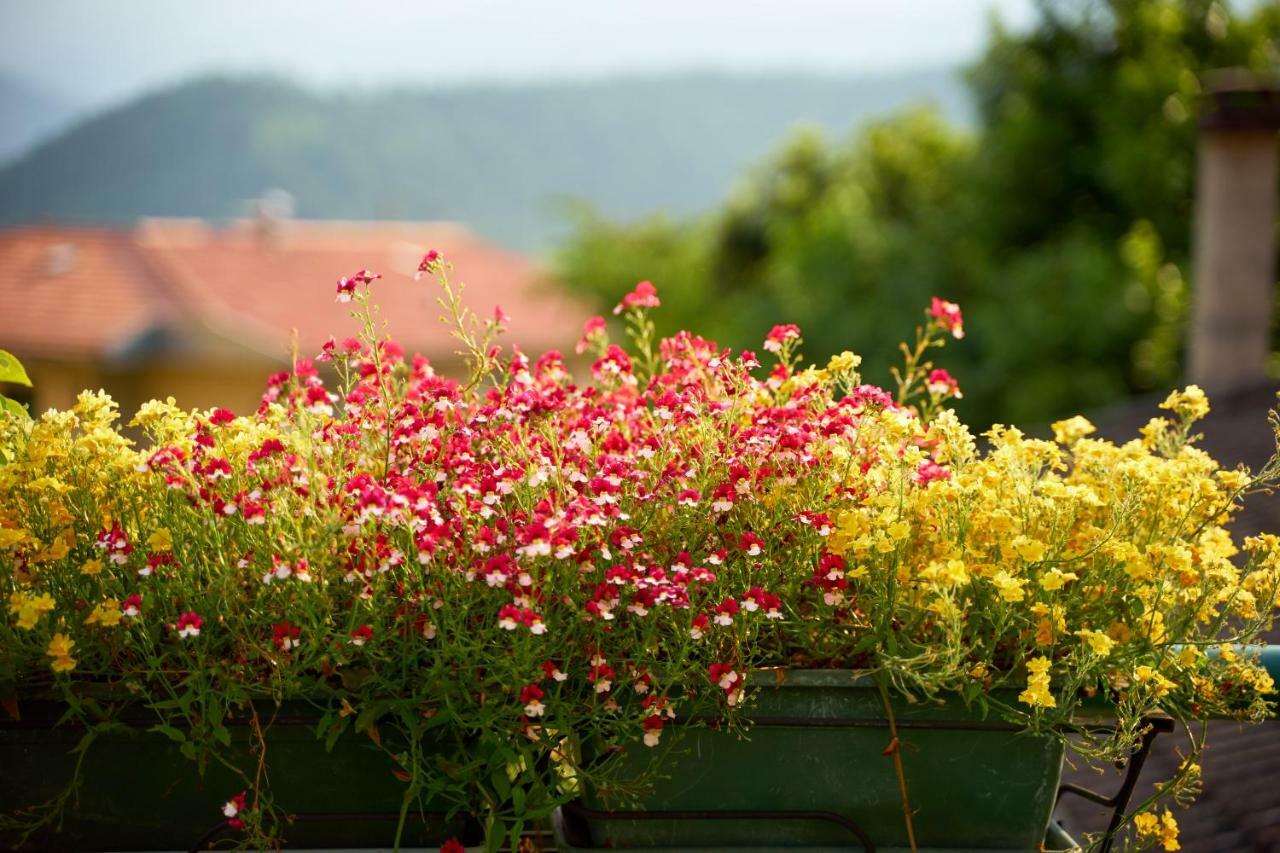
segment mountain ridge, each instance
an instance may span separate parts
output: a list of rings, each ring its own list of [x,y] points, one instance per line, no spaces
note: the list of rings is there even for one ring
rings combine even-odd
[[[845,134],[863,120],[928,99],[961,123],[969,117],[966,97],[955,69],[939,68],[872,77],[784,73],[741,75],[708,72],[584,81],[466,84],[436,88],[394,87],[351,91],[310,89],[276,76],[206,76],[164,88],[88,117],[0,168],[0,224],[42,221],[125,224],[145,215],[226,218],[243,214],[249,200],[276,186],[294,195],[298,216],[313,218],[385,219],[455,219],[514,248],[533,249],[548,245],[564,222],[553,208],[557,199],[580,198],[615,216],[637,216],[660,208],[680,214],[708,207],[724,196],[743,168],[762,157],[798,124],[815,125],[832,134]]]

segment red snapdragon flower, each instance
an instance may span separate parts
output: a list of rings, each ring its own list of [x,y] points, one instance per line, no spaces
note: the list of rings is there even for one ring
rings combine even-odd
[[[140,614],[143,601],[141,595],[137,594],[133,594],[126,598],[122,604],[122,612],[123,616],[131,618],[136,617]]]
[[[766,337],[763,348],[767,351],[775,354],[781,352],[785,344],[800,338],[800,328],[792,323],[783,325],[775,325]]]
[[[727,701],[730,706],[734,706],[742,699],[744,692],[743,686],[744,680],[741,673],[736,672],[732,664],[724,663],[716,663],[709,667],[709,676],[712,682],[716,684],[725,692]]]
[[[421,259],[414,277],[418,281],[425,274],[433,273],[439,265],[443,259],[442,253],[432,248],[426,252]]]
[[[716,615],[714,620],[717,625],[728,626],[732,624],[734,617],[738,614],[740,607],[737,601],[733,597],[726,596],[715,608]]]
[[[339,279],[336,288],[338,302],[346,303],[351,301],[359,285],[367,285],[382,277],[380,273],[373,273],[366,269],[362,269],[353,275]]]
[[[931,371],[928,375],[926,385],[929,392],[937,397],[952,397],[956,399],[962,399],[963,395],[960,390],[956,379],[945,369],[938,368]]]
[[[587,319],[584,323],[582,336],[575,346],[575,353],[583,354],[596,343],[603,340],[606,333],[606,322],[603,317],[596,315]]]
[[[279,650],[288,652],[299,644],[300,628],[287,621],[274,624],[272,629],[273,633],[272,641]]]
[[[204,622],[203,618],[194,612],[190,611],[181,613],[174,627],[181,638],[187,638],[199,636]]]
[[[613,310],[613,314],[618,315],[627,310],[660,307],[660,302],[656,289],[650,281],[644,280],[638,283],[632,291],[624,296],[621,301]]]
[[[368,624],[364,624],[351,632],[350,637],[350,644],[360,647],[372,640],[374,633],[372,626]]]
[[[237,829],[243,828],[244,822],[240,816],[247,808],[247,791],[242,791],[234,796],[222,806],[222,813],[227,819],[227,825],[232,828]]]
[[[439,849],[439,853],[465,853],[466,849],[462,843],[455,838],[451,838],[443,843]]]
[[[541,717],[545,711],[545,706],[541,701],[546,695],[538,684],[530,683],[521,688],[519,700],[524,706],[525,714],[530,717]]]
[[[954,338],[961,340],[964,336],[963,319],[960,307],[955,303],[933,297],[929,311],[930,315],[944,332],[950,332]]]

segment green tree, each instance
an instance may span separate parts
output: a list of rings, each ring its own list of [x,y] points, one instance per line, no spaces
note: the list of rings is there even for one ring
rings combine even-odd
[[[835,144],[804,130],[748,175],[718,211],[684,221],[655,216],[639,222],[615,222],[583,209],[557,259],[567,283],[606,302],[647,277],[663,292],[665,329],[691,325],[732,346],[754,348],[775,321],[801,324],[814,362],[847,347],[866,355],[869,375],[881,377],[896,348],[894,333],[934,294],[963,303],[973,336],[947,360],[962,374],[968,416],[978,420],[1043,420],[1105,404],[1130,392],[1176,381],[1188,294],[1187,273],[1199,86],[1202,73],[1221,66],[1276,67],[1280,7],[1270,2],[1239,16],[1208,0],[1042,0],[1037,26],[1022,34],[994,25],[988,50],[967,76],[980,116],[976,131],[964,134],[930,111],[914,110],[866,126],[851,139]]]

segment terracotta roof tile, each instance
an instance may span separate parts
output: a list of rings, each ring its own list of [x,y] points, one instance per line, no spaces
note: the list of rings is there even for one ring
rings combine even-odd
[[[249,347],[276,355],[285,353],[294,327],[304,353],[316,352],[327,338],[354,334],[358,327],[349,315],[349,307],[335,302],[334,281],[363,267],[384,274],[374,288],[391,335],[408,348],[438,358],[454,351],[454,343],[438,319],[437,290],[431,280],[413,281],[421,255],[429,248],[439,249],[454,266],[454,279],[466,283],[466,303],[484,317],[499,303],[513,319],[506,339],[533,353],[572,345],[588,311],[543,281],[529,260],[479,239],[461,226],[444,223],[363,223],[282,221],[268,226],[246,220],[216,231],[187,221],[149,220],[138,226],[138,243],[159,274],[205,322],[217,325]]]
[[[346,306],[334,301],[334,281],[363,267],[383,274],[376,293],[389,333],[407,348],[436,359],[447,358],[456,347],[439,317],[434,283],[412,280],[420,258],[427,248],[439,249],[455,266],[454,279],[466,283],[466,303],[483,317],[499,304],[512,318],[505,340],[532,354],[573,345],[588,310],[545,282],[530,260],[486,242],[457,224],[433,223],[276,221],[245,220],[217,229],[199,220],[155,219],[142,221],[134,232],[35,227],[0,231],[0,343],[22,355],[102,359],[122,352],[144,332],[162,329],[178,338],[198,329],[262,356],[284,360],[295,328],[302,354],[314,354],[331,334],[340,339],[358,330]]]
[[[71,358],[106,357],[128,345],[141,334],[173,317],[172,308],[158,283],[150,279],[128,234],[105,230],[31,227],[0,231],[0,346],[28,355]]]

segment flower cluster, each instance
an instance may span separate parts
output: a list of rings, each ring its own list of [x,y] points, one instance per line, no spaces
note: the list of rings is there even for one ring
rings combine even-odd
[[[397,774],[503,826],[544,814],[628,747],[655,747],[675,714],[731,718],[749,705],[753,671],[780,666],[842,667],[882,676],[916,697],[958,695],[1029,727],[1049,731],[1095,694],[1111,698],[1125,724],[1158,710],[1186,719],[1222,712],[1258,718],[1272,686],[1260,666],[1215,647],[1256,638],[1274,613],[1280,581],[1280,539],[1266,534],[1237,544],[1225,526],[1247,492],[1275,484],[1276,465],[1255,474],[1221,468],[1188,439],[1208,403],[1195,387],[1174,394],[1138,439],[1121,445],[1097,439],[1081,417],[1055,424],[1053,442],[994,426],[985,452],[945,403],[961,396],[958,381],[923,355],[965,332],[958,305],[933,300],[893,393],[863,382],[852,352],[806,368],[796,326],[776,325],[761,343],[777,362],[760,377],[755,354],[731,351],[686,331],[657,341],[646,312],[661,303],[654,285],[643,281],[616,306],[635,342],[632,351],[612,342],[604,319],[589,319],[579,348],[593,381],[577,385],[561,354],[500,356],[501,311],[483,323],[462,306],[442,255],[430,253],[420,271],[437,277],[473,375],[459,382],[380,334],[369,296],[377,275],[364,270],[337,283],[366,330],[273,377],[256,413],[186,412],[163,400],[144,404],[132,422],[148,439],[136,447],[119,427],[113,402],[87,391],[70,411],[50,411],[32,424],[0,420],[0,575],[11,606],[0,631],[0,685],[22,685],[22,693],[103,681],[167,722],[186,723],[200,749],[217,749],[227,710],[299,695],[325,703],[322,737],[357,728],[383,746]],[[455,727],[465,758],[406,748],[440,724]],[[1121,724],[1115,743],[1090,745],[1122,755],[1134,729]],[[270,814],[254,805],[253,832],[270,832]],[[240,794],[223,811],[241,823],[247,800]]]

